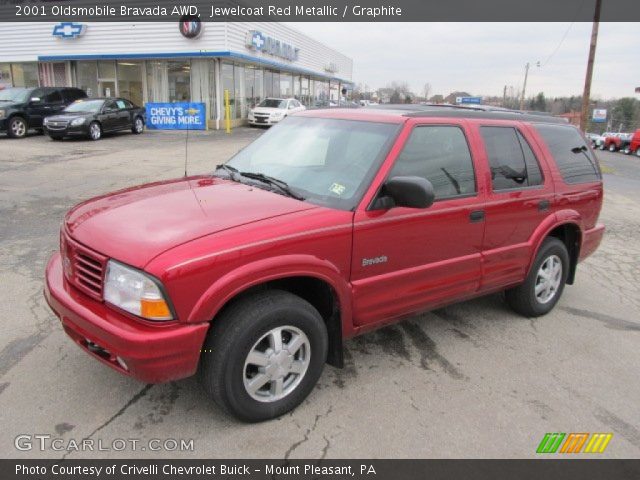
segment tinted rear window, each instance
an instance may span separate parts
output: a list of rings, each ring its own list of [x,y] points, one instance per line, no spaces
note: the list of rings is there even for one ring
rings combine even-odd
[[[558,125],[545,125],[539,124],[534,126],[542,137],[547,145],[555,160],[559,170],[565,182],[570,184],[591,182],[600,180],[601,177],[600,170],[591,150],[586,144],[583,138],[574,127]]]

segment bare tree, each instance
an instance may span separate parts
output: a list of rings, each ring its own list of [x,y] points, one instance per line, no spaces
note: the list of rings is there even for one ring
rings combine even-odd
[[[425,83],[423,87],[423,92],[425,101],[428,100],[432,90],[432,87],[430,83]]]

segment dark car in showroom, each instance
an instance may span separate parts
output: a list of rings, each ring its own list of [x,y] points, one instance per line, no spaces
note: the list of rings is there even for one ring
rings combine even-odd
[[[53,140],[60,140],[65,137],[78,136],[87,137],[92,140],[98,140],[106,133],[125,130],[129,130],[135,134],[140,134],[144,131],[145,123],[145,110],[135,105],[127,99],[119,98],[97,98],[93,99],[78,100],[67,107],[58,115],[47,117],[44,122],[45,131]]]
[[[24,138],[30,129],[42,130],[44,118],[62,111],[66,106],[79,99],[87,98],[87,94],[79,88],[65,87],[51,87],[23,88],[16,87],[0,90],[0,132],[5,132],[12,138]]]

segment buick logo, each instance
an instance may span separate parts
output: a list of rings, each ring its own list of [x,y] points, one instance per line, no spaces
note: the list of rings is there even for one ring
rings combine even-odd
[[[180,32],[185,38],[192,39],[197,37],[201,34],[202,30],[202,25],[201,21],[197,16],[193,16],[185,15],[181,19],[179,23],[179,28]]]

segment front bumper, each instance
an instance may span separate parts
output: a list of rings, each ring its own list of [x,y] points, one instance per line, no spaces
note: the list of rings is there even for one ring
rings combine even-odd
[[[267,118],[263,121],[259,121],[255,118],[249,118],[249,123],[250,125],[263,126],[270,126],[276,124],[281,121],[284,117],[280,118],[273,118],[269,117],[271,118]]]
[[[593,253],[599,246],[602,240],[605,230],[605,226],[601,224],[597,224],[594,228],[584,231],[580,251],[579,260],[583,260]]]
[[[147,383],[161,383],[191,376],[196,372],[203,342],[209,326],[208,323],[193,324],[149,325],[131,318],[114,310],[78,291],[64,279],[60,253],[56,252],[47,264],[44,294],[49,305],[59,318],[66,333],[85,351],[113,369]]]
[[[50,128],[45,125],[43,130],[50,136],[64,137],[69,136],[88,136],[89,132],[88,125],[82,125],[73,127],[69,126],[64,128]]]

